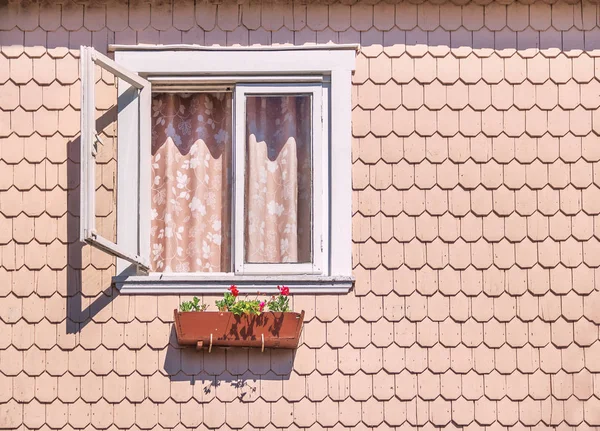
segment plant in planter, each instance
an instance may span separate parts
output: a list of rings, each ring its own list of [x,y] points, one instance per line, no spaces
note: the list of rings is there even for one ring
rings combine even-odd
[[[278,286],[279,294],[278,296],[272,296],[270,301],[266,304],[270,311],[277,312],[285,312],[289,311],[289,288],[285,286]]]
[[[269,301],[261,301],[257,299],[249,300],[247,299],[239,300],[239,291],[235,285],[232,285],[224,295],[224,299],[215,301],[218,310],[222,312],[230,311],[235,315],[249,314],[247,315],[258,315],[264,312],[267,307],[269,311],[276,312],[289,312],[289,288],[285,286],[278,286],[279,295],[271,297]]]
[[[240,315],[244,314],[253,315],[257,315],[264,311],[264,306],[262,301],[261,303],[258,299],[250,300],[238,300],[239,292],[236,286],[232,285],[229,289],[229,291],[224,293],[224,299],[215,301],[215,304],[220,312],[225,312],[229,311],[235,315]]]
[[[216,301],[217,311],[206,311],[206,306],[199,304],[198,298],[182,303],[179,311],[175,310],[175,326],[179,345],[195,345],[197,349],[208,347],[210,353],[213,346],[231,347],[236,346],[240,347],[283,348],[296,348],[299,342],[299,338],[302,327],[304,312],[296,313],[289,311],[289,288],[284,286],[278,286],[279,294],[273,296],[267,301],[261,301],[257,298],[253,299],[240,299],[237,287],[233,285],[225,293],[222,299]]]
[[[199,302],[199,298],[195,296],[194,297],[193,299],[189,301],[185,301],[180,304],[180,312],[199,311],[204,311],[208,308],[208,304],[200,304]]]

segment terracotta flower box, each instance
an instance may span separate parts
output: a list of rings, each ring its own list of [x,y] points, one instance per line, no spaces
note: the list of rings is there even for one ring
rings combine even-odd
[[[174,309],[175,326],[178,343],[183,346],[192,345],[198,349],[205,348],[210,350],[214,347],[245,347],[295,349],[298,345],[304,318],[304,310],[300,313],[290,312],[265,312],[259,315],[235,315],[230,312],[206,311],[197,311],[181,312]]]

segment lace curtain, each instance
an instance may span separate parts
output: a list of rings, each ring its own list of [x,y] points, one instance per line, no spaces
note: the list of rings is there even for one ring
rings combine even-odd
[[[152,193],[151,262],[153,272],[213,272],[230,271],[230,243],[231,175],[231,95],[226,93],[200,93],[192,95],[162,93],[154,95],[152,107],[153,122],[152,141]]]
[[[155,272],[231,272],[231,252],[233,185],[232,166],[232,99],[230,93],[210,93],[178,94],[160,93],[153,96],[152,164],[151,265]],[[311,256],[310,221],[311,217],[310,114],[310,99],[304,96],[268,97],[248,97],[246,160],[245,179],[246,195],[246,213],[243,218],[246,225],[245,258],[247,262],[307,262]]]
[[[310,139],[311,135],[310,96],[248,96],[246,107],[247,140],[246,155],[246,217],[245,260],[250,263],[282,263],[311,262],[311,231],[310,227],[311,213],[311,176]]]

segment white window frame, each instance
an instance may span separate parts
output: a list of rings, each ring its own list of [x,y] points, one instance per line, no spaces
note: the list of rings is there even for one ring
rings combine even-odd
[[[346,293],[353,284],[352,270],[351,213],[352,204],[351,177],[351,74],[354,69],[356,45],[340,45],[231,48],[182,45],[148,46],[110,45],[119,69],[148,82],[173,85],[176,89],[200,83],[218,86],[234,82],[238,91],[249,91],[253,88],[270,88],[279,83],[287,83],[291,88],[298,83],[318,83],[323,92],[321,96],[327,135],[321,137],[322,144],[316,162],[324,169],[318,169],[323,193],[320,207],[322,223],[317,226],[319,243],[313,250],[321,250],[321,237],[323,253],[317,265],[289,272],[277,271],[273,264],[242,264],[241,268],[234,259],[234,273],[146,273],[140,270],[144,265],[113,252],[117,257],[117,274],[113,281],[121,293],[160,293],[183,294],[220,293],[235,282],[242,292],[275,292],[280,284],[288,285],[295,293]],[[148,262],[150,257],[150,217],[140,216],[150,214],[150,113],[151,93],[146,86],[140,93],[139,109],[132,109],[131,96],[134,85],[125,73],[119,73],[118,108],[118,178],[131,178],[132,166],[120,161],[133,159],[126,155],[131,146],[121,144],[138,139],[136,180],[124,188],[117,186],[117,243],[125,250],[137,250],[140,262]],[[233,238],[244,241],[236,231]],[[138,202],[134,212],[130,204]],[[236,128],[241,126],[236,116]]]
[[[242,177],[235,180],[235,199],[233,219],[235,220],[234,241],[234,270],[236,274],[323,274],[323,267],[328,263],[323,261],[323,239],[322,234],[324,230],[323,221],[329,217],[324,211],[326,207],[323,201],[326,194],[325,185],[322,177],[325,166],[322,161],[328,157],[324,152],[322,143],[327,140],[327,122],[323,120],[323,94],[326,90],[322,84],[237,84],[235,88],[234,96],[235,116],[235,130],[234,161],[236,177],[239,173]],[[311,94],[311,127],[312,131],[311,148],[311,172],[312,176],[311,207],[312,242],[311,247],[312,263],[245,263],[245,216],[247,211],[246,206],[245,186],[246,148],[246,95],[292,95],[294,94]]]

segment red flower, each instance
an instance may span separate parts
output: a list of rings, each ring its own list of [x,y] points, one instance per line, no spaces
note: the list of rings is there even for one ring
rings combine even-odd
[[[237,297],[239,295],[239,291],[235,285],[231,285],[229,289],[228,289],[234,297]]]
[[[279,291],[282,296],[288,296],[289,294],[289,287],[283,286],[278,286]]]

